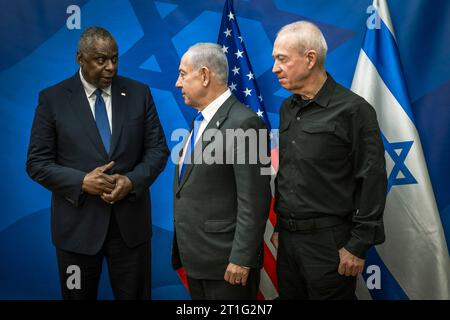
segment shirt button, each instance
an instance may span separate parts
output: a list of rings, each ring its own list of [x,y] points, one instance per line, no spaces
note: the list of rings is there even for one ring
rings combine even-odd
[[[295,140],[292,140],[292,144],[295,144],[296,143]]]
[[[296,116],[296,120],[300,120],[300,119],[299,115],[297,118]]]

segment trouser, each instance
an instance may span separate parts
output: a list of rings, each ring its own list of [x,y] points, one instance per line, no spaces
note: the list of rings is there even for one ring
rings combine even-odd
[[[356,285],[356,277],[341,275],[337,272],[340,260],[338,250],[346,244],[350,237],[350,225],[347,223],[329,227],[304,231],[291,231],[281,228],[279,231],[279,244],[277,256],[277,270],[280,299],[309,299],[313,300],[334,299],[341,299],[352,300],[356,299],[355,293]]]
[[[96,255],[85,255],[56,249],[62,295],[63,300],[93,300],[97,299],[98,286],[102,269],[103,257],[107,260],[110,282],[115,299],[123,300],[138,299],[150,299],[150,284],[151,280],[150,275],[151,268],[150,263],[150,241],[133,248],[127,247],[121,236],[114,214],[111,217],[107,235],[102,248]],[[76,282],[73,277],[76,273],[68,266],[78,266],[81,274],[80,289],[75,286]]]
[[[233,285],[223,280],[212,280],[194,279],[188,276],[187,278],[191,297],[194,300],[255,300],[259,288],[260,278],[260,269],[251,269],[248,277],[246,286],[238,285]]]

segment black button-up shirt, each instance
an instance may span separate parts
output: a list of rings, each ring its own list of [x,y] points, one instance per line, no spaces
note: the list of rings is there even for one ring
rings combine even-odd
[[[328,78],[313,100],[305,101],[298,95],[293,95],[284,101],[280,110],[280,152],[279,169],[275,183],[275,212],[284,219],[304,219],[337,216],[352,221],[352,237],[344,248],[363,259],[370,246],[384,242],[384,231],[382,217],[384,209],[387,189],[387,181],[383,146],[375,110],[361,97],[335,82],[328,73]]]

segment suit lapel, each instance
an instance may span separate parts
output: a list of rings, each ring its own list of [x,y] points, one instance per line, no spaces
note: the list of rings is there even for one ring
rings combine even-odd
[[[203,133],[210,129],[215,129],[219,130],[223,123],[225,121],[232,106],[237,100],[234,95],[231,95],[223,104],[209,122]],[[198,162],[203,153],[203,151],[209,143],[211,143],[213,139],[204,143],[202,142],[204,137],[201,137],[199,141],[200,142],[195,145],[193,154],[191,152],[191,163],[186,165],[186,168],[183,176],[178,186],[177,192],[181,190],[186,181],[189,177],[193,169],[195,163]],[[217,131],[216,134],[220,134]],[[201,150],[198,149],[201,148]]]
[[[71,79],[73,79],[71,88],[68,88],[70,92],[69,98],[70,104],[75,114],[79,119],[82,124],[85,128],[85,132],[97,150],[103,157],[107,159],[108,157],[96,125],[86,94],[83,87],[78,73]]]
[[[189,134],[187,134],[184,139],[182,143],[182,147],[180,150],[175,166],[175,176],[174,174],[175,181],[174,179],[175,190],[178,191],[180,182],[179,179],[179,172],[180,168],[179,164],[181,159],[182,153],[184,149],[186,144],[189,137]]]
[[[117,147],[123,126],[123,123],[126,116],[126,101],[128,98],[128,92],[125,87],[120,84],[118,78],[113,82],[111,90],[112,98],[112,134],[110,152],[111,157]]]

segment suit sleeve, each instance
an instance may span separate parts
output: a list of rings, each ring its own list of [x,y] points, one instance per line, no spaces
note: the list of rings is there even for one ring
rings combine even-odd
[[[242,124],[241,129],[256,132],[256,139],[245,140],[246,142],[242,144],[238,142],[234,151],[237,159],[244,154],[245,156],[245,163],[240,165],[237,160],[233,166],[236,186],[237,198],[237,220],[234,240],[229,261],[237,265],[256,268],[260,265],[261,261],[260,256],[263,243],[265,228],[270,206],[271,195],[270,188],[270,175],[262,174],[261,169],[270,169],[270,155],[268,133],[264,124],[258,117],[254,117],[247,120]],[[259,157],[260,152],[266,155],[265,164],[263,159]],[[258,134],[259,129],[264,129],[264,133],[260,138]],[[252,150],[251,143],[256,143],[256,149],[259,151]],[[250,157],[258,157],[254,160]]]
[[[136,197],[140,197],[145,191],[156,179],[165,167],[169,153],[163,130],[158,117],[156,108],[149,89],[147,86],[145,101],[144,141],[144,148],[141,162],[136,165],[133,170],[125,174],[130,179],[133,184],[134,190]]]
[[[274,180],[274,212],[276,216],[276,222],[274,226],[274,233],[278,233],[280,228],[279,221],[279,211],[278,207],[280,196],[280,194],[278,184],[278,174],[277,174]],[[280,108],[279,112],[280,118],[279,127],[282,128],[285,120],[285,112],[287,104],[289,104],[291,100],[289,99],[285,99],[287,100],[284,100]],[[280,165],[282,154],[282,153],[279,153],[279,163]],[[278,140],[280,136],[280,129],[278,132]],[[279,147],[280,147],[281,150],[281,144]]]
[[[57,138],[55,124],[55,116],[48,103],[44,92],[39,93],[39,102],[36,110],[31,132],[27,158],[26,169],[29,176],[34,180],[52,192],[60,195],[64,197],[74,206],[79,206],[81,198],[82,184],[86,173],[75,169],[59,165],[56,162],[57,155],[56,144]]]

